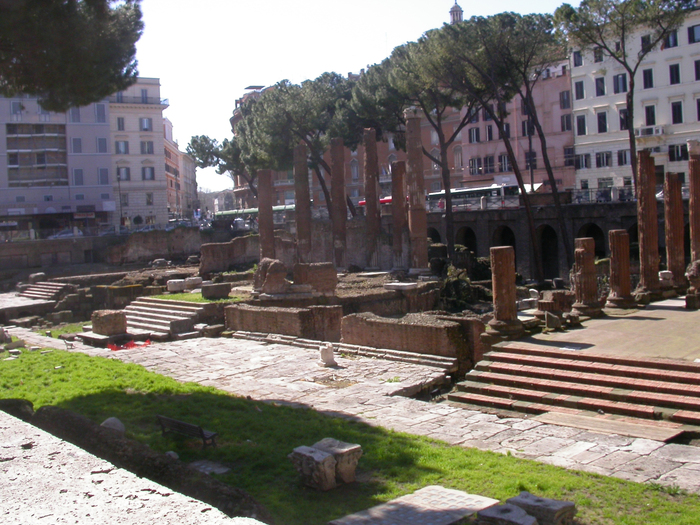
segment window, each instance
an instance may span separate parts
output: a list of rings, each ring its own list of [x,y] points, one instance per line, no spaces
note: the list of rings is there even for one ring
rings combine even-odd
[[[623,166],[630,165],[631,161],[631,157],[630,150],[628,149],[624,149],[622,150],[618,150],[617,155],[617,162],[619,166]]]
[[[123,194],[120,194],[120,202],[122,207],[128,207],[129,205],[129,194],[125,193],[121,193]]]
[[[154,167],[142,167],[142,180],[155,180],[155,171]]]
[[[578,67],[583,65],[583,63],[582,56],[580,51],[574,51],[573,54],[573,67]]]
[[[45,195],[44,194],[43,199],[45,202],[49,202],[53,201],[53,195]]]
[[[627,77],[626,73],[621,73],[613,76],[613,85],[615,94],[622,93],[627,93]]]
[[[596,153],[596,168],[610,167],[612,164],[612,153],[608,151],[609,152],[600,152]]]
[[[98,173],[98,184],[101,185],[108,185],[110,184],[109,177],[109,172],[108,168],[99,168]]]
[[[571,105],[571,94],[569,90],[564,91],[560,92],[559,97],[560,109],[570,109]]]
[[[127,181],[131,180],[130,177],[130,168],[128,167],[120,167],[118,168],[117,169],[117,179],[120,181]]]
[[[15,115],[19,115],[22,113],[23,107],[22,103],[18,101],[11,101],[11,114]]]
[[[680,144],[678,145],[669,145],[669,161],[689,161],[688,149],[687,144]]]
[[[566,114],[561,116],[561,131],[563,132],[572,130],[572,115],[570,114]]]
[[[575,151],[574,147],[564,147],[564,166],[574,166],[575,164]]]
[[[353,182],[357,182],[359,179],[359,164],[357,160],[352,160],[350,164],[351,178]]]
[[[596,78],[595,79],[595,84],[596,96],[603,96],[606,94],[605,91],[605,78],[603,77],[598,77]]]
[[[698,121],[700,121],[700,99],[696,99],[696,116]]]
[[[488,111],[485,107],[482,111],[482,115],[483,119],[484,122],[493,120],[492,119],[489,110],[493,112],[493,105],[489,103],[488,107]]]
[[[439,143],[439,139],[437,131],[433,130],[430,131],[431,143],[432,145],[436,145]]]
[[[503,133],[501,134],[499,130],[499,139],[510,138],[510,123],[503,123]],[[700,108],[700,103],[698,107]]]
[[[607,133],[608,129],[607,116],[607,112],[601,112],[597,113],[597,129],[598,133]]]
[[[681,84],[680,69],[680,64],[671,64],[669,67],[669,72],[670,84],[672,85]]]
[[[590,154],[580,154],[575,156],[575,167],[578,171],[578,169],[586,169],[590,168]]]
[[[648,105],[650,106],[645,106],[645,122],[646,126],[653,126],[656,124],[655,111],[655,106],[653,105]]]
[[[76,107],[69,109],[69,121],[73,123],[78,123],[81,121],[80,114],[80,108]]]
[[[125,129],[125,121],[123,117],[118,117],[117,120],[117,130],[120,131],[124,131]]]
[[[586,119],[585,115],[578,115],[576,118],[576,134],[579,136],[586,135]]]
[[[645,35],[641,37],[641,44],[642,52],[647,52],[651,50],[651,35]]]
[[[83,194],[76,194],[75,196],[75,200],[85,200],[85,195]]]
[[[140,145],[141,153],[142,154],[154,154],[154,142],[152,141],[141,141]]]
[[[604,177],[606,178],[599,178],[598,181],[598,188],[609,188],[613,186],[613,182],[612,178]]]
[[[479,121],[479,114],[478,109],[474,108],[472,108],[469,118],[468,122],[471,123],[478,123]]]
[[[582,81],[578,81],[574,83],[575,99],[577,100],[581,100],[585,97],[584,90],[584,82]]]
[[[95,104],[95,119],[97,123],[105,123],[106,121],[106,108],[105,104],[98,103],[100,104]]]
[[[599,63],[597,62],[602,62],[604,58],[603,48],[599,47],[595,47],[597,48],[594,48],[594,62]]]
[[[462,169],[463,167],[463,163],[462,150],[461,146],[456,146],[453,151],[454,161],[454,165],[455,169]]]
[[[140,118],[139,121],[140,127],[140,131],[153,131],[153,129],[152,118]]]
[[[678,35],[676,30],[672,30],[664,39],[663,49],[669,48],[673,48],[678,46]]]
[[[480,142],[480,132],[479,128],[473,127],[475,128],[469,128],[469,143],[476,143]]]
[[[478,158],[470,158],[469,163],[469,171],[470,175],[480,175],[482,171],[482,159],[477,157]]]
[[[107,153],[107,138],[97,138],[97,153]]]
[[[521,124],[522,124],[522,132],[521,136],[530,136],[534,135],[534,126],[530,120],[529,119],[527,120],[523,120]]]
[[[442,187],[441,186],[441,182],[439,181],[435,181],[431,183],[430,191],[434,192],[437,191],[441,191]]]
[[[148,90],[146,89],[141,89],[141,102],[145,104],[149,103],[148,98]]]
[[[84,185],[84,174],[83,169],[81,169],[75,168],[77,169],[73,169],[73,185],[76,186],[80,186]]]
[[[679,124],[683,123],[683,109],[681,101],[671,102],[672,124]]]
[[[25,201],[25,196],[16,196],[15,201],[15,202],[19,203],[23,203],[27,201]]]
[[[82,153],[82,142],[81,138],[73,138],[71,142],[72,144],[72,153],[77,154]]]
[[[495,173],[494,156],[487,156],[483,158],[484,169],[484,173]]]
[[[36,165],[41,166],[45,166],[46,164],[46,156],[45,152],[39,152],[41,153],[36,153]]]
[[[693,43],[695,43],[700,42],[700,25],[696,25],[688,28],[688,42],[692,44]]]
[[[16,153],[8,153],[8,166],[18,166],[19,164],[19,155]]]
[[[129,142],[127,141],[116,141],[115,144],[115,153],[118,154],[129,154]]]
[[[148,206],[152,206],[154,202],[153,193],[146,193],[146,205]]]
[[[654,87],[653,74],[653,70],[651,69],[646,69],[642,71],[643,81],[643,88],[645,89],[649,89]]]
[[[103,200],[110,200],[110,194],[108,193],[101,193],[100,195],[100,199]]]
[[[525,169],[537,169],[537,154],[534,150],[530,152],[525,152]]]
[[[499,166],[499,172],[503,173],[504,172],[511,172],[512,170],[511,171],[510,161],[507,154],[500,154],[498,158]]]
[[[625,108],[623,108],[619,110],[619,127],[620,131],[624,131],[629,129],[629,125],[628,110]]]

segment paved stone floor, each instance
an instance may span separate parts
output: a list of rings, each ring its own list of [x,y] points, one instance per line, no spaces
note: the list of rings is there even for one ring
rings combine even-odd
[[[506,418],[441,403],[430,403],[389,395],[412,381],[430,381],[436,372],[434,368],[361,357],[350,358],[338,357],[338,369],[321,368],[316,364],[319,352],[282,343],[266,343],[237,338],[219,338],[160,343],[137,349],[112,352],[76,344],[74,350],[143,365],[147,369],[184,381],[194,381],[233,393],[258,399],[307,406],[331,415],[358,419],[369,424],[438,439],[451,444],[500,452],[572,469],[593,472],[639,482],[654,482],[700,493],[700,448],[645,439],[611,435],[544,423],[521,417]],[[25,339],[30,345],[62,347],[57,341],[14,327],[9,332]],[[641,323],[651,330],[660,330],[660,323]],[[700,313],[677,312],[697,321]],[[697,345],[698,335],[686,338],[686,344]]]

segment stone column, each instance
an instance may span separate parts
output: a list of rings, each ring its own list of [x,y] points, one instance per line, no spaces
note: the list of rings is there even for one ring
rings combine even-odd
[[[334,252],[334,261],[337,268],[345,268],[346,262],[346,224],[347,220],[345,182],[345,171],[344,144],[342,138],[333,138],[331,141],[330,154],[331,152],[331,184],[332,214],[331,218]]]
[[[677,287],[686,286],[685,271],[684,236],[684,214],[682,198],[682,185],[680,176],[676,173],[666,173],[664,184],[665,239],[666,243],[666,251],[667,269],[673,273],[673,284]]]
[[[573,274],[573,281],[576,300],[572,307],[572,311],[576,314],[591,317],[598,317],[601,313],[601,306],[597,296],[597,279],[595,265],[595,240],[592,238],[577,238],[575,241],[575,246]]]
[[[275,259],[274,226],[272,206],[273,199],[272,170],[261,170],[257,172],[258,178],[258,206],[259,210],[258,217],[258,222],[260,253],[260,259],[266,258]]]
[[[689,189],[690,195],[689,206],[690,240],[691,262],[700,259],[700,141],[694,140],[687,141],[689,156]]]
[[[631,294],[630,256],[629,241],[629,235],[626,230],[610,230],[609,235],[610,259],[610,292],[607,298],[606,305],[607,308],[633,308],[637,306]]]
[[[311,262],[309,258],[311,249],[311,207],[306,146],[303,143],[296,146],[294,150],[294,170],[295,192],[295,211],[297,246],[297,254],[298,262],[303,263],[307,263]]]
[[[404,231],[407,223],[406,212],[405,183],[404,185],[405,171],[405,161],[392,162],[391,168],[392,194],[393,246],[393,267],[396,269],[403,269],[407,266],[403,251]]]
[[[416,110],[410,109],[405,111],[406,125],[407,166],[406,183],[409,198],[408,209],[408,221],[411,249],[410,265],[411,273],[421,273],[428,270],[427,219],[423,167],[423,157],[421,136],[420,115]]]
[[[366,247],[367,251],[367,267],[378,268],[378,240],[381,226],[379,209],[378,194],[378,164],[377,151],[376,132],[373,128],[364,129],[363,140],[365,157],[364,174],[365,210],[366,217],[367,239]]]
[[[638,204],[637,208],[640,264],[640,280],[637,292],[653,294],[659,292],[660,288],[658,273],[659,269],[658,238],[658,223],[655,178],[655,165],[653,159],[648,151],[639,151],[638,156],[638,168],[639,172],[638,179]]]
[[[494,306],[493,319],[488,323],[489,327],[500,335],[506,337],[515,337],[523,333],[523,324],[517,317],[515,274],[515,252],[512,246],[490,247],[490,253],[492,277],[493,302]]]

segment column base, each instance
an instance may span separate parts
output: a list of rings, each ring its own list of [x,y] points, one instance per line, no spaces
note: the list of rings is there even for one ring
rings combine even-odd
[[[592,304],[574,303],[572,306],[572,312],[581,316],[592,318],[600,317],[602,314],[602,307],[598,304]]]
[[[519,319],[505,321],[493,319],[488,322],[488,326],[496,335],[504,338],[505,339],[516,339],[524,333],[523,323]]]
[[[613,297],[608,297],[605,306],[606,308],[623,309],[633,309],[638,307],[637,303],[631,295],[625,297],[621,296]]]

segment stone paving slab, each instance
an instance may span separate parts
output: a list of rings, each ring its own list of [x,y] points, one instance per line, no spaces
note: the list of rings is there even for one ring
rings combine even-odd
[[[470,494],[460,491],[437,486],[427,486],[413,493],[357,513],[329,522],[329,525],[451,525],[479,511],[497,504],[498,500]]]
[[[266,344],[239,338],[199,339],[152,344],[148,347],[113,352],[76,343],[74,351],[139,364],[150,370],[182,381],[201,376],[207,384],[231,393],[255,399],[312,408],[328,415],[353,419],[371,425],[429,437],[453,445],[470,446],[501,453],[509,453],[570,469],[671,485],[700,494],[700,448],[663,442],[658,440],[610,434],[601,429],[589,430],[541,422],[525,416],[503,418],[471,409],[393,396],[403,386],[416,387],[435,377],[436,368],[368,357],[336,358],[340,366],[336,370],[318,367],[318,351],[280,343]],[[11,328],[10,333],[26,340],[28,344],[44,347],[62,348],[60,342],[21,328]],[[648,458],[650,467],[636,470]]]
[[[0,521],[3,525],[56,524],[78,523],[82,525],[95,524],[143,525],[148,524],[206,525],[263,525],[258,520],[232,519],[209,505],[171,490],[159,484],[126,471],[40,429],[0,411]]]

